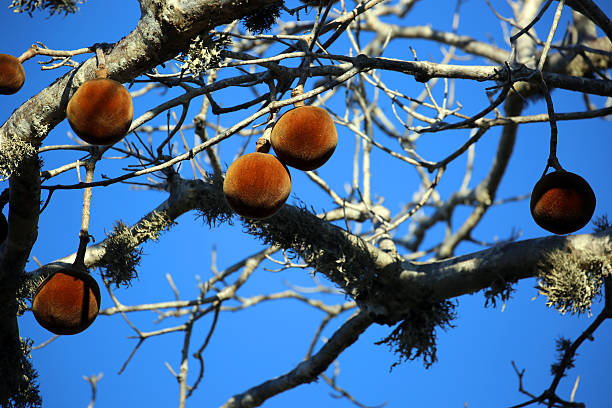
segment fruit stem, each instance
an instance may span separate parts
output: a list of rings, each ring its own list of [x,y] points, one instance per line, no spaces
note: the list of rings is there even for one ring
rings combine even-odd
[[[88,230],[90,215],[91,200],[92,192],[91,187],[87,187],[84,191],[83,207],[82,212],[82,222],[79,234],[79,245],[74,263],[73,265],[80,270],[86,270],[84,261],[86,249],[90,239],[90,236]],[[87,161],[85,165],[86,169],[86,183],[90,183],[93,181],[96,159],[92,158],[91,160]]]
[[[104,52],[102,47],[97,47],[96,50],[97,63],[98,63],[96,71],[96,78],[100,79],[107,78],[109,74],[106,64]]]
[[[292,90],[291,95],[292,98],[302,95],[304,92],[304,88],[303,84],[299,84]],[[302,100],[294,102],[294,107],[300,107],[305,105],[304,101]]]
[[[37,55],[37,52],[39,48],[36,44],[32,44],[26,51],[17,58],[20,63],[22,63],[27,60]]]
[[[274,125],[276,121],[277,111],[271,111],[269,117],[268,122],[264,131],[263,135],[257,140],[255,152],[267,153],[270,151],[271,143],[271,138],[270,138],[272,131]]]
[[[257,152],[264,153],[269,153],[269,152],[271,145],[269,137],[267,139],[265,135],[258,139],[256,143],[256,147],[255,151]]]
[[[556,155],[558,130],[556,120],[556,116],[551,96],[548,88],[541,71],[540,72],[540,84],[546,101],[551,132],[550,141],[550,148],[548,160],[543,176],[544,176],[550,167],[554,168],[557,171],[564,171]]]
[[[565,171],[562,167],[558,160],[558,159],[555,154],[554,156],[549,157],[548,163],[544,173],[545,174],[548,169],[548,168],[552,167],[555,171]]]

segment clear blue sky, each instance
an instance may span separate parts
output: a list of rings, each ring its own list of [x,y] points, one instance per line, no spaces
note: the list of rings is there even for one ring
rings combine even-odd
[[[438,332],[438,363],[426,371],[419,360],[388,369],[397,359],[386,347],[373,344],[391,332],[389,327],[373,326],[341,356],[339,384],[365,404],[374,405],[387,401],[389,407],[464,407],[504,407],[523,401],[510,360],[526,370],[525,387],[537,395],[551,383],[549,367],[556,357],[555,339],[562,335],[574,340],[593,319],[562,315],[546,307],[543,296],[533,300],[535,280],[522,281],[504,311],[485,307],[482,293],[458,298],[456,328]],[[100,316],[84,334],[62,337],[32,355],[40,376],[40,387],[45,407],[83,407],[89,402],[90,389],[81,376],[104,373],[98,389],[97,407],[128,406],[166,407],[177,404],[178,386],[164,364],[178,368],[182,335],[174,334],[146,340],[122,375],[116,375],[137,340],[125,338],[134,334],[119,316]],[[206,370],[203,382],[188,403],[189,407],[216,407],[233,395],[293,368],[303,357],[322,316],[294,300],[272,301],[241,313],[222,313],[216,333],[205,352]],[[238,219],[232,226],[207,227],[190,212],[158,243],[146,244],[139,275],[132,287],[115,292],[124,305],[175,299],[164,276],[170,272],[184,300],[197,296],[197,275],[204,280],[210,276],[211,250],[216,245],[220,269],[261,248],[261,243],[243,233]],[[2,8],[0,14],[1,52],[18,56],[37,40],[54,49],[75,49],[101,42],[115,43],[134,28],[140,13],[137,1],[89,1],[75,15],[46,17],[44,12],[36,12],[33,18]],[[612,207],[609,161],[611,148],[610,121],[594,120],[559,123],[558,155],[565,168],[580,174],[589,181],[597,197],[596,215],[608,213]],[[590,408],[609,408],[612,324],[607,321],[596,333],[595,340],[581,346],[577,363],[557,390],[567,399],[578,374],[581,378],[576,397]],[[59,191],[41,217],[38,240],[31,254],[44,264],[73,252],[77,247],[82,191]],[[119,218],[131,224],[167,197],[162,193],[131,190],[124,184],[94,189],[90,232],[100,241]],[[498,199],[529,193],[541,173],[547,157],[549,130],[547,124],[530,124],[520,128],[514,155],[498,193]],[[417,187],[415,172],[375,150],[373,184],[393,213],[410,200]],[[531,221],[528,200],[491,209],[474,234],[485,242],[508,237],[514,229],[522,231],[521,239],[548,235]],[[352,407],[348,400],[330,398],[331,389],[322,381],[302,386],[267,401],[264,407]],[[503,48],[502,29],[483,0],[468,0],[464,5],[459,31],[485,42],[490,36]],[[15,108],[69,70],[40,71],[36,58],[25,63],[27,81],[20,93],[0,98],[0,121],[6,120]],[[244,288],[242,296],[270,293],[286,289],[285,282],[311,287],[311,278],[303,269],[272,273],[260,269]],[[320,172],[340,193],[351,176],[350,161],[354,145],[354,136],[341,129],[338,152]],[[450,31],[454,2],[421,1],[407,18],[407,24],[432,24],[434,28]],[[442,158],[465,140],[466,132],[424,136],[421,153],[433,160]],[[319,210],[333,207],[304,176],[293,170],[292,203],[297,198]],[[384,56],[411,59],[407,46],[413,46],[422,60],[441,60],[440,46],[419,41],[402,40],[390,46]],[[485,106],[484,88],[492,84],[457,83],[457,98],[472,114]],[[478,181],[487,170],[500,133],[501,128],[490,131],[477,146],[474,178]],[[585,109],[581,96],[555,90],[553,97],[558,113]],[[21,335],[31,337],[37,345],[51,337],[28,313],[20,319]],[[444,198],[461,182],[465,160],[464,156],[451,166],[439,190]],[[164,327],[176,322],[155,323],[153,312],[129,315],[143,331]],[[160,92],[135,101],[135,117],[169,97]],[[69,144],[69,128],[65,120],[51,132],[44,144]],[[74,153],[48,153],[43,159],[48,169],[81,156]],[[419,94],[423,86],[407,77],[390,84],[413,96]],[[553,16],[549,11],[535,29],[544,38]],[[194,341],[197,346],[208,330],[210,318],[203,320]],[[226,165],[232,161],[234,144],[228,143],[221,154]],[[427,239],[430,246],[443,236],[443,228],[435,228]],[[545,105],[534,102],[524,114],[544,113]],[[474,245],[461,244],[458,255],[480,249]],[[117,166],[107,166],[102,172],[110,176],[121,174]],[[108,294],[103,290],[102,308],[113,306]],[[56,181],[76,182],[73,171]],[[607,14],[612,16],[612,4],[599,0]],[[510,15],[504,1],[495,1],[500,11]],[[323,332],[328,338],[341,322],[337,322]],[[329,303],[344,301],[342,296],[323,298]],[[403,171],[411,176],[388,177],[396,171]],[[152,124],[164,124],[166,115],[161,115]],[[569,13],[566,9],[560,31],[564,29]],[[468,213],[460,210],[455,225]],[[596,303],[592,312],[598,313],[602,304]],[[191,360],[192,374],[197,370],[195,360]],[[592,98],[601,107],[604,99]],[[482,64],[478,59],[466,64]],[[28,269],[37,267],[31,260]]]

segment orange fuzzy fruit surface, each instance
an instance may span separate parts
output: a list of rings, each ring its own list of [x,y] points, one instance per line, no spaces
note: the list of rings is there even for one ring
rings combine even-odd
[[[337,144],[337,132],[332,118],[325,109],[313,106],[301,106],[288,111],[282,115],[273,128],[270,136],[271,144],[280,161],[288,165],[303,171],[313,170],[324,164],[332,156]]]
[[[81,85],[69,101],[67,108],[67,117],[70,125],[76,134],[85,142],[96,145],[111,145],[122,139],[129,130],[133,116],[133,106],[131,96],[125,87],[119,82],[106,78],[100,78],[87,81]]]
[[[266,153],[254,152],[239,157],[231,164],[226,173],[223,189],[227,203],[236,213],[244,217],[259,219],[267,218],[277,212],[288,198],[291,188],[291,179],[288,169],[273,155]]]
[[[99,287],[94,278],[87,273],[66,269],[54,273],[41,284],[36,293],[32,305],[33,314],[40,325],[54,334],[69,335],[80,333],[92,324],[96,318],[100,307],[100,292]]]
[[[8,95],[16,93],[23,86],[25,79],[25,71],[20,61],[14,56],[6,54],[0,54],[0,94]]]
[[[596,204],[595,194],[587,182],[581,177],[573,173],[562,171],[555,171],[544,176],[537,182],[532,192],[530,206],[532,217],[539,226],[555,234],[566,234],[574,232],[585,226],[590,220],[594,212]]]

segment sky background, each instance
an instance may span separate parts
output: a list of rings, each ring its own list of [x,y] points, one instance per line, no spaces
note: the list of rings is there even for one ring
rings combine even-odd
[[[426,371],[420,359],[388,369],[398,358],[386,347],[373,344],[390,334],[390,327],[373,325],[339,358],[340,372],[338,383],[364,404],[374,405],[386,402],[388,407],[464,407],[503,407],[523,402],[511,361],[526,370],[524,387],[537,395],[551,384],[550,364],[556,360],[555,341],[560,335],[574,340],[594,319],[587,316],[563,316],[546,306],[544,297],[536,297],[535,279],[520,282],[506,308],[485,308],[482,292],[459,298],[454,329],[438,332],[438,362]],[[121,376],[117,374],[137,341],[126,337],[134,334],[120,316],[100,316],[88,330],[76,336],[64,336],[32,354],[45,407],[86,407],[90,398],[90,388],[81,376],[104,373],[98,388],[97,407],[143,406],[156,407],[176,406],[179,387],[164,362],[178,370],[182,334],[173,334],[146,340]],[[214,407],[223,404],[231,396],[292,369],[303,357],[322,316],[295,300],[270,301],[241,312],[221,314],[216,332],[204,354],[207,369],[202,383],[188,403],[189,407]],[[211,228],[192,212],[179,217],[178,224],[157,243],[146,243],[138,278],[130,288],[115,291],[124,305],[174,300],[165,276],[169,272],[184,299],[193,299],[198,293],[196,276],[209,279],[212,249],[216,247],[219,270],[262,248],[260,241],[243,233],[240,221]],[[15,14],[6,7],[0,10],[1,52],[18,56],[37,40],[54,49],[75,49],[101,42],[115,43],[135,28],[140,12],[137,1],[87,1],[75,15],[47,17],[47,13]],[[610,121],[594,119],[559,123],[558,157],[565,168],[581,175],[590,183],[597,197],[595,216],[611,212],[612,204],[610,185]],[[606,321],[595,334],[595,340],[581,346],[576,365],[558,387],[559,396],[568,398],[577,376],[581,377],[575,400],[586,402],[589,408],[610,407],[612,323]],[[38,240],[31,253],[43,264],[76,251],[83,191],[58,191],[40,219]],[[165,192],[135,191],[125,184],[94,189],[90,232],[99,242],[118,219],[131,224],[166,198]],[[520,127],[515,152],[496,196],[505,198],[528,194],[543,170],[548,153],[549,125],[530,124]],[[399,211],[419,187],[414,170],[374,149],[372,161],[374,194],[383,197],[392,213]],[[523,239],[549,235],[531,220],[528,199],[491,209],[474,232],[475,238],[490,242],[508,237],[519,230]],[[459,32],[504,47],[502,27],[482,0],[468,0],[463,3]],[[321,381],[296,388],[266,401],[263,407],[354,407],[348,400],[330,397],[331,388]],[[65,68],[42,72],[37,66],[42,57],[25,62],[26,82],[18,94],[0,98],[0,121],[6,120],[13,110],[69,70]],[[288,284],[313,286],[309,272],[299,269],[272,273],[260,268],[240,292],[243,297],[286,290]],[[350,182],[354,137],[344,128],[340,128],[338,151],[319,172],[336,191],[343,192],[346,181]],[[421,1],[405,19],[408,25],[431,24],[435,29],[451,30],[455,2]],[[441,159],[466,140],[467,130],[425,135],[419,142],[419,152],[431,161]],[[288,203],[304,202],[321,212],[333,205],[302,173],[292,170],[292,194]],[[418,40],[399,40],[390,44],[384,56],[411,59],[407,46],[413,46],[421,60],[440,61],[440,45]],[[502,127],[491,130],[477,145],[473,185],[488,171]],[[483,89],[491,84],[459,81],[456,93],[466,112],[475,113],[488,104]],[[438,191],[445,198],[460,185],[466,161],[465,155],[449,166]],[[557,113],[584,110],[581,96],[558,90],[552,94]],[[52,336],[37,324],[30,312],[20,319],[21,336],[32,337],[36,346]],[[135,117],[178,93],[157,91],[135,101]],[[131,314],[130,318],[141,330],[151,330],[176,324],[173,320],[156,325],[154,312]],[[397,73],[387,84],[416,97],[423,85]],[[46,170],[80,157],[79,153],[49,152],[43,157]],[[71,143],[66,120],[49,133],[44,145]],[[231,162],[239,143],[232,139],[220,146],[225,170]],[[207,334],[211,318],[204,318],[194,336],[195,348]],[[541,38],[545,38],[552,19],[551,9],[535,28]],[[112,177],[121,174],[120,165],[113,162],[100,165],[100,172]],[[442,225],[429,232],[424,248],[436,244],[444,233]],[[216,98],[227,105],[235,104],[238,96],[232,88]],[[545,113],[544,103],[531,103],[523,114]],[[51,183],[76,183],[76,173],[69,172]],[[465,242],[457,249],[457,255],[483,249]],[[328,338],[347,317],[347,313],[323,332]],[[452,223],[460,225],[470,208],[458,210]],[[248,114],[241,112],[221,118],[228,125]],[[492,2],[506,17],[511,14],[505,2]],[[343,302],[342,295],[320,297],[330,304]],[[113,306],[107,292],[102,288],[102,308]],[[558,32],[562,34],[571,13],[566,9]],[[597,1],[607,14],[612,16],[612,3]],[[344,113],[338,101],[331,105],[338,115]],[[190,360],[191,376],[198,370],[194,360]],[[196,114],[202,99],[197,99],[191,108]],[[602,98],[591,98],[601,108],[606,101]],[[166,123],[164,113],[151,124]],[[595,315],[602,309],[599,301],[592,307]],[[478,58],[466,64],[488,64]],[[36,269],[36,263],[31,259],[26,269]],[[407,233],[406,225],[398,230],[397,236]],[[191,177],[188,164],[182,174]],[[192,141],[193,131],[186,131],[186,137]],[[579,232],[591,232],[590,224]]]

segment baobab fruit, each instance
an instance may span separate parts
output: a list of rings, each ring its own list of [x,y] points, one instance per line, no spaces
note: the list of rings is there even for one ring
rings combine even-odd
[[[125,87],[119,82],[106,78],[97,78],[89,80],[82,84],[69,101],[67,108],[67,118],[72,129],[85,142],[96,145],[111,145],[119,141],[128,133],[133,117],[133,108],[131,96]]]
[[[16,93],[23,86],[25,79],[25,71],[19,59],[11,55],[5,54],[0,54],[0,94],[8,95]]]
[[[63,269],[52,274],[40,285],[35,294],[32,305],[33,314],[40,325],[54,334],[63,335],[70,335],[80,333],[91,325],[98,315],[101,300],[99,287],[94,278],[87,273],[71,269]]]
[[[223,189],[227,203],[236,213],[244,217],[258,219],[266,218],[277,212],[288,198],[291,188],[291,179],[288,169],[274,156],[268,153],[254,152],[239,157],[231,164],[226,173]]]
[[[304,171],[313,170],[324,164],[332,156],[337,144],[337,133],[333,120],[327,111],[321,107],[309,106],[299,106],[283,114],[274,126],[270,135],[271,144],[279,160],[285,164]]]
[[[533,219],[539,226],[555,234],[565,234],[574,232],[585,226],[591,218],[594,212],[596,204],[596,198],[594,192],[586,181],[578,175],[567,171],[556,171],[543,176],[536,184],[531,195],[530,208]]]

